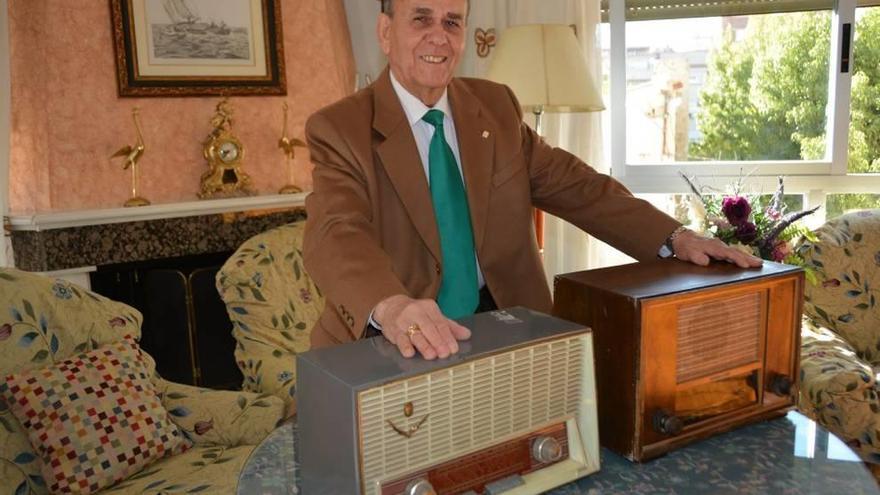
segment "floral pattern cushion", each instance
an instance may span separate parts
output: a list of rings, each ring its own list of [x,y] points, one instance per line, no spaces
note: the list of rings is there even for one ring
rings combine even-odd
[[[805,318],[802,333],[801,364],[801,384],[798,408],[841,438],[870,462],[880,463],[880,396],[875,376],[877,370],[858,358],[851,346],[840,337],[828,329],[813,324],[810,320]]]
[[[243,390],[276,395],[289,404],[294,400],[296,378],[295,359],[297,354],[308,350],[310,346],[310,333],[324,306],[323,297],[303,268],[301,249],[304,221],[278,227],[253,237],[241,245],[217,274],[217,287],[233,323],[233,334],[237,342],[235,353],[237,363],[244,376]]]
[[[880,361],[880,309],[877,305],[878,291],[875,284],[880,283],[880,210],[850,213],[829,221],[816,231],[818,242],[801,242],[797,249],[817,276],[816,284],[806,284],[801,354],[801,380],[799,408],[847,442],[869,462],[880,463],[880,401],[876,375]]]
[[[47,367],[8,375],[0,387],[0,397],[27,431],[30,440],[42,460],[43,478],[52,492],[90,494],[125,478],[163,456],[188,448],[188,443],[163,407],[150,380],[151,371],[134,339],[127,338],[72,357]]]
[[[250,393],[211,391],[167,382],[156,375],[153,359],[142,352],[145,364],[152,374],[151,378],[172,420],[197,446],[182,454],[164,458],[106,490],[112,493],[223,493],[234,493],[240,471],[254,447],[283,417],[279,400]],[[125,335],[140,337],[141,314],[133,308],[92,293],[67,282],[12,269],[0,268],[0,371],[4,375],[42,367],[79,353],[122,340]],[[0,494],[47,494],[48,490],[41,473],[41,462],[31,446],[24,429],[3,401],[0,401]]]
[[[861,358],[874,365],[880,364],[880,307],[877,303],[880,296],[880,210],[850,213],[829,221],[815,232],[819,242],[805,242],[798,247],[798,251],[817,275],[818,281],[816,285],[808,284],[805,289],[805,313],[817,323],[830,329],[839,335],[854,348]]]
[[[12,269],[0,269],[0,376],[40,368],[73,355],[121,340],[126,335],[140,337],[141,314],[133,308],[92,293],[62,280],[57,280]],[[41,462],[31,446],[25,430],[5,404],[0,401],[0,480],[16,494],[25,493],[41,494],[49,493],[41,473]]]

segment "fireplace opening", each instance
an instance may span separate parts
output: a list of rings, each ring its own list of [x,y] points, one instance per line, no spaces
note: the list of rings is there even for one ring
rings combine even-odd
[[[131,305],[143,313],[141,347],[155,359],[158,373],[163,377],[171,381],[216,389],[241,389],[242,377],[234,358],[235,341],[232,335],[232,325],[214,282],[216,273],[232,253],[224,252],[99,266],[91,275],[91,289],[107,297]]]

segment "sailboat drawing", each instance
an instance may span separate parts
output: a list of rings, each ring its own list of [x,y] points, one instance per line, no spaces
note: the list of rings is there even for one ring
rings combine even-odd
[[[153,36],[152,43],[153,56],[160,59],[230,59],[247,60],[250,56],[250,32],[246,24],[242,27],[232,27],[227,22],[238,24],[240,17],[231,17],[227,14],[225,20],[216,20],[215,16],[222,17],[219,10],[206,18],[200,13],[191,0],[153,0],[153,7],[166,14],[170,24],[163,19],[163,23],[151,23]]]
[[[175,25],[186,24],[193,24],[200,19],[195,8],[188,5],[185,0],[163,0],[163,7],[168,16]]]

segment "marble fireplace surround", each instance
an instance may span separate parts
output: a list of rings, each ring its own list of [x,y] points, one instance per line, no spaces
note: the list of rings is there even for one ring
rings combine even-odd
[[[8,222],[16,267],[26,271],[47,272],[59,275],[86,275],[100,266],[186,256],[234,251],[241,243],[256,234],[282,224],[304,220],[304,193],[287,195],[270,195],[245,198],[220,199],[140,207],[43,213],[32,215],[11,215]]]

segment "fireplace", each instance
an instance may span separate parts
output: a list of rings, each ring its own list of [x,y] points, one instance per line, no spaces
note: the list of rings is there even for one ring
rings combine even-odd
[[[74,280],[100,294],[135,307],[144,314],[141,345],[156,361],[158,374],[171,381],[218,389],[239,389],[242,378],[234,359],[235,342],[231,334],[232,326],[214,283],[216,272],[241,243],[256,234],[283,224],[305,220],[305,213],[301,207],[304,194],[229,200],[216,200],[179,204],[174,207],[158,206],[85,212],[71,221],[72,213],[10,217],[12,242],[17,268],[63,276],[74,272],[86,275]]]

